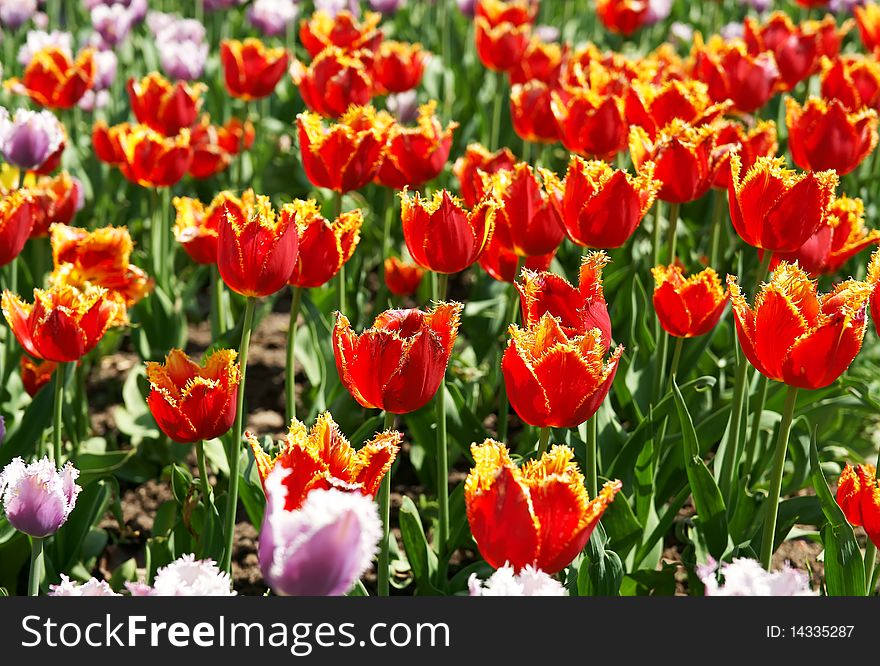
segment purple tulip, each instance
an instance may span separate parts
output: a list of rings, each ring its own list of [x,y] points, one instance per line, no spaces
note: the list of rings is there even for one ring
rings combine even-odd
[[[357,0],[315,0],[315,10],[324,12],[334,17],[342,11],[346,10],[357,17],[360,13],[360,8]]]
[[[694,33],[693,27],[685,22],[676,21],[671,24],[669,31],[669,37],[673,44],[680,45],[687,45],[691,43],[693,39]]]
[[[460,12],[464,15],[468,17],[474,17],[475,11],[476,0],[456,0],[457,5]]]
[[[213,560],[196,560],[193,554],[185,554],[173,562],[158,570],[152,586],[142,583],[125,583],[126,588],[132,596],[236,596],[236,592],[232,590],[229,574],[221,571]]]
[[[69,461],[59,473],[52,461],[45,457],[35,463],[25,464],[21,457],[16,457],[0,472],[0,496],[8,522],[17,530],[36,538],[43,538],[54,534],[65,522],[73,509],[81,488],[75,482],[80,473]]]
[[[34,16],[37,10],[37,0],[0,0],[0,24],[11,30],[17,30],[24,24]]]
[[[56,152],[64,140],[64,131],[59,121],[50,111],[44,110],[37,112],[19,108],[11,119],[7,109],[0,107],[0,151],[7,162],[25,170],[34,170],[43,165],[48,158]]]
[[[346,593],[371,565],[383,530],[373,499],[358,493],[319,489],[309,492],[300,509],[288,512],[284,507],[287,490],[283,480],[292,472],[279,466],[266,479],[267,506],[259,540],[259,560],[265,580],[278,595],[321,596],[338,596]]]
[[[749,5],[751,8],[760,13],[767,11],[773,4],[773,0],[741,0],[741,4]]]
[[[244,4],[245,0],[204,0],[204,6],[205,10],[210,11],[226,10],[239,5]]]
[[[418,109],[417,94],[415,90],[411,90],[400,93],[389,95],[386,100],[386,107],[398,120],[402,124],[407,125],[414,124],[418,117]]]
[[[534,29],[533,33],[536,38],[545,43],[550,43],[558,41],[560,38],[560,31],[557,27],[548,25],[537,25]]]
[[[246,16],[249,22],[266,36],[276,36],[285,33],[288,27],[295,19],[299,10],[292,0],[255,0],[246,10]]]
[[[100,581],[93,577],[85,583],[81,584],[75,581],[71,581],[67,575],[61,573],[61,583],[56,585],[49,585],[50,591],[49,596],[67,597],[74,596],[80,597],[95,596],[122,596],[113,590],[107,582],[102,580]]]
[[[649,8],[646,20],[646,25],[652,25],[666,19],[671,12],[672,0],[650,0],[649,4]]]
[[[209,46],[206,42],[200,43],[189,41],[176,42],[168,41],[157,41],[160,53],[160,63],[163,70],[170,78],[184,80],[194,80],[200,78],[204,72],[208,54]]]
[[[94,53],[95,67],[95,74],[92,89],[96,91],[105,90],[111,87],[116,77],[118,61],[118,58],[113,50],[100,50]]]
[[[369,0],[369,4],[372,10],[379,12],[385,15],[390,15],[395,13],[404,5],[406,0]]]
[[[114,4],[110,5],[100,4],[93,8],[90,13],[92,27],[100,37],[103,44],[108,47],[114,47],[123,41],[128,35],[133,25],[133,17],[129,9],[121,4]]]
[[[110,101],[110,94],[108,90],[100,90],[88,89],[80,99],[77,105],[82,110],[90,113],[98,109],[106,108]],[[82,195],[82,190],[79,191]]]
[[[718,565],[714,559],[710,558],[706,565],[698,565],[696,573],[704,585],[706,596],[814,596],[818,594],[810,588],[810,578],[804,573],[786,565],[780,570],[768,572],[755,560],[747,558],[734,558],[732,563],[722,564],[718,573],[724,578],[723,585],[719,583],[716,572]]]
[[[47,32],[43,30],[32,30],[27,33],[25,44],[20,49],[18,55],[18,63],[25,67],[30,63],[36,53],[48,46],[55,46],[61,49],[68,57],[72,57],[73,37],[70,32],[56,31]]]
[[[863,6],[866,4],[866,0],[831,0],[829,4],[829,10],[836,13],[852,13],[857,6]]]
[[[144,20],[148,9],[148,0],[84,0],[84,5],[89,12],[100,6],[111,7],[117,6],[127,11],[132,21],[132,25],[137,24]]]

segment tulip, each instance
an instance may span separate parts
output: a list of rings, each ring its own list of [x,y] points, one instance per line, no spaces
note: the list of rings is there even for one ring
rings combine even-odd
[[[547,254],[530,256],[523,258],[519,257],[511,245],[509,239],[503,238],[498,234],[493,234],[489,240],[479,258],[479,263],[489,276],[498,281],[513,283],[520,267],[535,271],[544,271],[548,270],[556,253],[556,248]]]
[[[502,369],[510,404],[523,421],[539,428],[564,428],[577,427],[595,414],[611,387],[623,349],[619,345],[607,362],[603,361],[606,349],[603,333],[598,327],[583,334],[566,335],[559,320],[546,312],[538,321],[522,329],[515,325],[510,326],[511,337],[502,360]]]
[[[56,167],[65,143],[65,133],[63,127],[55,116],[50,112],[45,110],[37,112],[19,108],[11,119],[6,108],[0,107],[0,152],[5,160],[10,164],[24,170],[42,171],[51,160]]]
[[[490,175],[504,170],[511,171],[517,161],[515,157],[508,147],[504,147],[493,153],[477,142],[467,145],[465,155],[457,159],[453,166],[453,172],[459,182],[460,192],[466,206],[473,207],[481,200],[482,185],[482,176],[480,172]]]
[[[80,473],[69,461],[60,471],[47,457],[27,465],[20,457],[16,457],[0,472],[0,493],[6,518],[11,525],[19,531],[39,539],[52,535],[64,524],[72,511],[81,487],[75,483]]]
[[[864,222],[864,205],[861,199],[841,196],[829,206],[825,220],[814,234],[796,252],[775,254],[772,262],[785,261],[792,263],[796,261],[806,272],[815,275],[836,273],[854,255],[872,245],[880,244],[880,230],[866,230]]]
[[[364,220],[362,211],[358,209],[344,213],[332,222],[321,215],[320,208],[315,200],[295,200],[291,205],[298,234],[298,255],[295,268],[289,281],[291,285],[302,288],[312,288],[321,286],[329,282],[352,256],[360,240],[360,230]]]
[[[401,414],[412,412],[426,405],[434,395],[442,382],[457,334],[462,305],[458,303],[444,303],[440,302],[429,313],[417,309],[403,310],[387,310],[378,316],[371,327],[359,335],[354,333],[347,318],[342,313],[337,313],[333,336],[333,348],[340,379],[354,399],[363,407],[383,410],[390,413]]]
[[[267,36],[278,36],[284,34],[295,19],[299,11],[298,7],[293,0],[255,0],[253,4],[248,7],[246,14],[248,22]]]
[[[167,138],[145,125],[129,125],[125,123],[110,129],[110,141],[115,143],[117,150],[114,156],[118,161],[118,166],[122,174],[131,182],[150,188],[169,187],[177,183],[187,172],[192,162],[193,155],[189,130],[185,129],[175,136]]]
[[[431,199],[422,199],[417,191],[412,199],[405,189],[401,197],[402,201],[401,214],[404,236],[410,254],[417,264],[436,273],[450,274],[459,272],[476,262],[492,234],[497,207],[486,198],[471,211],[464,208],[460,200],[452,196],[445,190],[437,190]]]
[[[597,0],[596,12],[598,17],[609,31],[628,37],[645,25],[648,21],[651,3],[647,0]]]
[[[231,428],[235,417],[235,408],[240,377],[240,368],[235,362],[237,352],[226,349],[217,350],[205,357],[200,365],[192,360],[182,350],[174,349],[167,355],[164,363],[149,362],[145,365],[150,387],[147,404],[159,428],[172,440],[181,444],[189,444],[222,436]]]
[[[205,27],[195,19],[177,19],[172,17],[169,21],[153,30],[156,40],[156,45],[162,70],[173,79],[192,81],[199,78],[203,75],[210,45],[205,40]],[[159,13],[155,12],[151,16]]]
[[[715,102],[731,100],[735,110],[745,113],[752,113],[763,107],[775,93],[780,77],[778,66],[772,53],[766,52],[750,56],[745,45],[739,39],[728,43],[719,37],[713,37],[705,46],[698,36],[693,54],[692,76],[707,84],[710,95]]]
[[[114,48],[124,41],[128,35],[134,23],[132,14],[127,6],[117,3],[111,4],[97,4],[90,9],[90,17],[91,25],[101,45],[107,48]]]
[[[398,296],[410,296],[415,294],[424,276],[424,270],[416,264],[402,261],[396,257],[386,257],[383,264],[385,285],[391,293]]]
[[[428,55],[417,42],[413,44],[394,41],[383,41],[374,55],[372,74],[373,81],[377,88],[387,94],[404,92],[415,88],[421,83]]]
[[[506,565],[500,568],[485,581],[480,581],[475,573],[468,578],[469,596],[567,596],[567,592],[560,582],[546,573],[527,564],[519,573],[515,572],[512,566]]]
[[[529,461],[521,469],[511,461],[506,445],[487,439],[481,444],[473,444],[471,450],[475,463],[465,482],[465,500],[469,525],[481,555],[494,568],[510,565],[518,573],[529,565],[553,575],[566,566],[582,551],[603,514],[621,488],[621,481],[608,481],[597,496],[590,500],[572,450],[565,446],[554,446],[537,460]]]
[[[493,71],[504,72],[513,69],[522,57],[528,44],[531,31],[531,24],[515,25],[506,21],[493,26],[484,16],[476,16],[476,23],[475,38],[477,53],[480,60],[485,67]]]
[[[81,290],[62,284],[56,284],[47,289],[34,289],[34,304],[27,304],[10,291],[4,290],[2,296],[2,311],[14,335],[25,350],[33,357],[63,363],[78,360],[93,349],[101,339],[108,328],[125,320],[123,305],[108,295],[105,289],[94,286],[87,286]]]
[[[214,560],[196,560],[194,554],[185,554],[176,560],[157,570],[152,586],[141,583],[124,583],[132,596],[234,596],[238,593],[231,589],[232,582],[228,573],[221,571]]]
[[[33,398],[52,378],[58,363],[51,361],[35,361],[25,354],[21,356],[20,365],[20,373],[23,384],[27,393]]]
[[[804,573],[792,568],[786,563],[781,569],[769,573],[758,561],[747,558],[734,558],[732,563],[726,563],[721,566],[720,573],[725,579],[724,584],[720,585],[715,573],[717,564],[710,557],[708,565],[697,565],[697,574],[705,588],[705,596],[814,596],[818,594],[810,589],[810,578]]]
[[[4,266],[10,263],[19,255],[30,236],[35,222],[36,211],[32,197],[26,189],[20,189],[0,196],[0,266]]]
[[[46,236],[53,223],[70,224],[83,205],[83,195],[81,183],[66,172],[61,172],[55,177],[40,177],[23,189],[31,196],[33,204],[33,213],[34,219],[30,237],[34,238]]]
[[[514,282],[520,297],[523,326],[527,328],[537,325],[546,314],[556,318],[564,334],[568,336],[584,335],[595,328],[600,331],[602,344],[607,349],[610,345],[612,334],[610,321],[602,283],[602,270],[610,260],[604,252],[590,252],[581,259],[578,287],[574,287],[564,278],[549,272],[523,269],[519,282]]]
[[[360,106],[368,104],[372,98],[374,86],[371,77],[373,53],[366,51],[347,51],[331,46],[323,51],[306,67],[295,59],[290,68],[290,74],[294,84],[298,87],[306,105],[310,110],[326,117],[340,117],[352,106]]]
[[[739,123],[735,121],[723,121],[716,137],[716,149],[713,157],[714,171],[712,187],[726,189],[730,188],[731,178],[730,158],[732,153],[736,152],[739,156],[741,163],[741,169],[747,173],[755,163],[758,157],[772,157],[777,154],[778,146],[776,126],[773,121],[758,121],[753,128],[747,130]]]
[[[228,192],[220,192],[206,208],[200,200],[187,197],[174,197],[173,202],[176,212],[176,221],[174,229],[175,238],[194,261],[200,264],[213,264],[217,262],[217,247],[220,223],[226,212],[226,202],[235,196]],[[246,197],[248,192],[252,195],[251,189],[242,196]]]
[[[73,107],[92,86],[95,73],[94,50],[85,48],[74,61],[63,49],[56,46],[48,46],[35,53],[27,65],[22,79],[9,79],[4,85],[14,90],[20,89],[36,103],[48,108],[68,109]]]
[[[406,127],[396,124],[391,125],[387,133],[385,154],[375,178],[376,182],[386,187],[394,189],[403,189],[408,186],[417,187],[434,179],[441,173],[447,161],[451,147],[454,130],[458,127],[458,123],[450,122],[445,129],[435,115],[436,102],[432,102],[419,107],[417,126],[412,128]]]
[[[12,31],[17,30],[34,17],[37,12],[38,6],[37,0],[6,0],[0,3],[0,24]]]
[[[521,58],[508,73],[511,84],[524,84],[536,80],[544,83],[549,86],[558,83],[564,58],[568,48],[552,42],[546,42],[536,36],[529,41]]]
[[[267,481],[268,500],[259,539],[259,559],[264,578],[276,594],[307,596],[339,596],[347,593],[370,566],[382,535],[382,526],[375,503],[362,496],[333,489],[310,492],[302,507],[294,511],[287,511],[284,507],[288,491],[284,480],[294,472],[279,468]]]
[[[484,176],[484,190],[498,205],[495,217],[495,233],[504,246],[511,247],[518,256],[533,256],[551,253],[558,247],[565,233],[561,216],[555,203],[561,196],[562,184],[551,172],[541,169],[540,180],[535,169],[525,163],[517,163],[511,171],[500,171],[490,176]]]
[[[861,40],[865,48],[869,52],[874,52],[880,44],[880,5],[874,2],[869,2],[862,6],[858,6],[854,8],[854,14]]]
[[[380,13],[366,12],[361,22],[349,11],[341,11],[333,15],[325,11],[318,10],[309,19],[301,21],[299,35],[303,45],[312,57],[317,57],[325,48],[334,47],[349,51],[365,50],[376,51],[383,37],[382,32],[378,28],[381,18]]]
[[[661,200],[679,204],[693,201],[702,197],[711,187],[714,166],[712,161],[718,127],[714,124],[695,127],[678,120],[673,120],[652,140],[643,128],[636,126],[631,129],[629,140],[631,156],[637,169],[644,169],[648,162],[654,162],[653,178],[662,184],[656,196]]]
[[[566,234],[573,242],[583,247],[613,248],[622,246],[632,235],[653,204],[661,185],[660,181],[653,179],[654,165],[650,162],[643,163],[637,175],[632,176],[625,171],[614,169],[604,161],[586,161],[576,155],[570,160],[563,186],[564,192],[559,207]]]
[[[673,80],[658,85],[640,84],[637,80],[625,96],[625,113],[627,122],[632,125],[640,125],[653,139],[666,126],[676,119],[696,126],[706,124],[713,121],[724,113],[730,105],[730,102],[713,103],[709,96],[707,86],[698,80]]]
[[[784,158],[759,157],[747,174],[741,176],[741,159],[735,154],[730,157],[731,179],[729,190],[730,215],[737,233],[747,244],[772,252],[793,252],[803,245],[816,231],[823,222],[837,184],[837,175],[831,171],[798,174],[784,167]]]
[[[849,112],[856,112],[865,106],[876,110],[880,109],[880,63],[869,57],[847,56],[832,60],[824,59],[821,81],[821,95],[825,100],[838,99]]]
[[[573,88],[569,87],[561,94],[555,91],[552,94],[551,108],[557,124],[558,134],[563,144],[568,150],[582,155],[610,159],[626,147],[627,137],[627,126],[624,114],[622,98],[612,94],[600,94],[588,88]]]
[[[85,583],[81,584],[77,582],[70,580],[68,576],[64,574],[60,574],[61,583],[56,585],[49,585],[50,591],[48,596],[57,597],[91,597],[114,596],[123,596],[113,590],[111,586],[105,581],[100,581],[93,577]]]
[[[247,101],[264,98],[271,94],[287,69],[288,65],[288,52],[283,48],[266,48],[260,40],[253,38],[248,38],[242,41],[233,39],[221,41],[220,54],[226,88],[230,95]]]
[[[802,168],[815,171],[830,169],[843,176],[854,170],[876,147],[878,140],[878,116],[875,110],[866,108],[850,114],[839,100],[826,101],[819,98],[810,98],[802,108],[793,98],[786,98],[786,123],[789,134],[789,146],[793,161]]]
[[[744,38],[749,52],[754,56],[768,51],[774,55],[780,74],[780,82],[782,90],[791,90],[795,85],[809,76],[818,68],[820,52],[820,47],[816,33],[808,30],[806,25],[796,27],[788,15],[778,10],[772,14],[760,27],[752,17],[746,17],[744,24]]]
[[[838,504],[844,513],[848,522],[855,527],[863,527],[870,541],[876,546],[880,546],[880,495],[875,466],[870,464],[860,464],[853,467],[847,463],[839,479],[836,498]]]
[[[276,214],[268,197],[257,194],[252,208],[238,208],[226,205],[226,216],[221,218],[218,239],[218,266],[221,278],[228,287],[237,293],[252,298],[268,296],[280,290],[290,279],[295,268],[298,254],[298,240],[293,208],[290,204],[286,205]]]
[[[255,459],[259,475],[268,499],[270,478],[273,472],[284,468],[292,473],[279,483],[287,489],[286,498],[282,504],[284,511],[293,511],[301,508],[312,491],[335,488],[341,491],[360,494],[372,498],[376,496],[382,479],[390,470],[402,444],[402,434],[390,430],[377,435],[358,449],[351,446],[329,413],[325,412],[319,416],[310,431],[300,422],[293,418],[287,436],[280,444],[280,451],[273,459],[263,451],[255,437],[248,433],[248,441]]]
[[[536,80],[523,84],[515,84],[511,90],[510,99],[511,118],[515,132],[525,141],[549,143],[554,143],[559,140],[559,133],[552,107],[552,89],[542,82]]]
[[[380,165],[385,152],[385,139],[388,128],[394,121],[386,112],[376,112],[371,106],[351,108],[327,130],[324,126],[319,115],[306,112],[297,115],[297,123],[303,167],[309,180],[317,187],[324,187],[342,193],[361,188],[372,180]]]
[[[127,86],[132,110],[139,123],[144,124],[164,136],[169,137],[176,135],[183,129],[192,127],[196,120],[203,100],[200,95],[208,88],[203,84],[189,84],[182,80],[172,83],[154,71],[140,80],[129,79]]]
[[[223,126],[211,125],[209,115],[204,114],[199,123],[190,130],[190,141],[193,151],[193,158],[189,170],[189,175],[198,179],[209,178],[227,169],[234,156],[251,146],[255,137],[253,124],[249,121],[242,123],[238,118],[232,118]]]
[[[711,267],[685,278],[682,267],[676,264],[668,266],[658,266],[651,269],[655,284],[653,296],[653,304],[660,324],[669,335],[679,338],[690,338],[704,335],[713,329],[720,319],[728,303],[729,293],[724,290],[717,274]]]
[[[769,283],[764,285],[756,298],[754,308],[749,307],[734,276],[729,276],[728,281],[738,337],[743,352],[751,364],[767,377],[800,388],[816,389],[830,385],[846,370],[860,349],[866,326],[865,312],[871,289],[867,283],[850,280],[839,284],[828,294],[818,295],[814,284],[800,267],[782,262],[772,273]]]

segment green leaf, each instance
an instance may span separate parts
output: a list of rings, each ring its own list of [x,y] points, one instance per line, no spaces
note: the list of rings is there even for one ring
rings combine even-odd
[[[399,523],[403,545],[420,593],[425,594],[434,594],[439,593],[430,581],[436,571],[438,563],[436,555],[428,543],[423,528],[421,520],[415,505],[409,497],[404,496],[399,512]]]
[[[626,497],[621,493],[608,507],[602,517],[602,523],[608,537],[610,546],[623,557],[636,545],[644,533],[644,528],[635,515]]]
[[[52,560],[57,563],[60,573],[67,572],[80,556],[80,550],[85,539],[92,528],[103,516],[106,512],[112,496],[112,490],[115,483],[102,480],[86,485],[79,495],[74,509],[65,523],[56,533],[52,548],[53,555]]]
[[[727,548],[729,538],[725,504],[718,485],[699,454],[699,441],[689,412],[678,387],[673,379],[672,389],[681,427],[684,445],[685,467],[695,506],[700,530],[705,537],[706,544],[713,557],[720,560]]]
[[[605,549],[605,539],[600,525],[592,534],[578,572],[577,587],[579,596],[619,596],[624,570],[622,562],[618,554],[612,550]]]

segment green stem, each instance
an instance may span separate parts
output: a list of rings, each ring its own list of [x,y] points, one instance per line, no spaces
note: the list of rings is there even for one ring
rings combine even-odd
[[[753,463],[760,433],[760,426],[768,392],[770,379],[763,375],[760,380],[756,403],[753,410],[752,417],[752,421],[749,433],[749,438],[746,444],[743,463],[744,467],[743,471],[743,475],[749,474]]]
[[[56,467],[60,467],[62,463],[62,416],[65,379],[67,364],[63,363],[59,363],[56,367],[54,374],[54,400],[53,423],[53,457]]]
[[[213,493],[213,489],[209,480],[205,453],[204,448],[204,440],[199,440],[196,444],[196,449],[197,459],[204,501],[209,513],[213,513],[214,508]]]
[[[798,391],[797,387],[788,386],[775,452],[767,501],[767,511],[763,529],[763,535],[761,547],[761,563],[764,568],[769,571],[773,554],[779,501],[783,478],[784,466],[788,446],[789,436],[794,415]]]
[[[662,207],[662,201],[657,199],[654,204],[654,209],[652,233],[652,266],[660,266],[661,229]]]
[[[492,117],[492,122],[490,128],[489,150],[495,151],[499,148],[499,143],[502,107],[505,97],[502,93],[504,78],[504,72],[497,72],[495,82],[496,82]]]
[[[669,341],[669,335],[666,331],[661,329],[659,336],[656,358],[657,363],[655,377],[654,392],[655,402],[659,401],[662,396],[662,388],[666,385],[665,380]]]
[[[7,373],[11,373],[11,366],[13,345],[12,342],[14,336],[11,327],[6,327],[4,342],[2,353],[0,353],[0,386],[6,386]],[[18,260],[16,256],[8,265],[7,270],[9,273],[9,290],[14,294],[18,294]]]
[[[522,161],[526,163],[531,163],[532,149],[532,144],[530,141],[523,139],[522,156]]]
[[[344,313],[346,309],[346,289],[345,264],[343,261],[338,273],[338,308],[339,312]],[[342,212],[342,192],[334,192],[334,220],[338,219]]]
[[[28,589],[28,596],[38,596],[40,591],[40,583],[43,576],[44,568],[44,562],[43,547],[44,539],[39,537],[31,537],[31,553]]]
[[[709,266],[717,269],[721,258],[720,253],[721,238],[723,214],[726,207],[726,191],[717,189],[714,193],[714,197],[711,226],[711,239],[709,255]]]
[[[213,264],[210,268],[211,292],[212,301],[211,318],[212,338],[215,342],[224,335],[226,327],[227,319],[224,302],[225,298],[224,288],[224,284],[220,276],[217,264]]]
[[[759,290],[761,283],[765,281],[769,273],[769,269],[772,259],[773,253],[765,250],[756,275],[754,290],[755,294]]]
[[[441,559],[445,556],[449,533],[449,499],[447,431],[445,391],[445,377],[437,392],[436,401],[437,439],[436,446],[437,452],[436,464],[439,512],[438,527],[437,554]],[[437,303],[445,300],[448,275],[437,273],[434,276],[434,299]]]
[[[738,362],[734,385],[730,416],[728,423],[728,437],[719,476],[719,486],[723,496],[728,498],[732,482],[733,470],[737,458],[741,428],[743,406],[748,374],[748,362],[737,348],[736,358]]]
[[[506,386],[503,376],[503,372],[499,372],[498,394],[499,398],[498,425],[498,440],[505,443],[507,437],[509,409]],[[504,331],[504,326],[516,322],[519,302],[518,291],[513,283],[510,287],[508,306],[505,318],[502,322],[502,329],[498,335],[502,335]],[[518,256],[516,271],[515,270],[514,281],[518,278],[524,259]]]
[[[586,447],[585,472],[586,488],[591,499],[597,497],[598,491],[598,451],[597,447],[598,433],[598,418],[595,414],[586,422]]]
[[[378,497],[379,511],[383,526],[383,530],[378,559],[377,582],[379,596],[389,596],[390,536],[390,497],[391,471],[390,468],[381,481]],[[391,430],[394,425],[395,414],[385,411],[384,420],[384,430]]]
[[[232,437],[227,454],[229,469],[229,483],[225,521],[226,548],[223,555],[222,570],[231,573],[231,567],[239,489],[239,480],[240,454],[244,417],[244,403],[247,362],[250,340],[253,324],[256,299],[248,296],[246,303],[242,333],[238,359],[240,367],[240,382],[238,388],[238,397],[237,408]]]
[[[300,310],[303,287],[291,287],[292,297],[289,316],[289,326],[287,344],[286,373],[285,377],[286,419],[289,424],[296,416],[295,388],[295,355],[298,315]]]
[[[678,368],[680,361],[685,338],[681,337],[676,337],[676,341],[670,366],[667,385],[667,392],[671,391],[673,382],[676,378]]]
[[[670,265],[674,263],[676,258],[677,228],[680,210],[680,203],[671,203],[669,210],[669,225],[667,231],[667,245],[666,249],[667,261]]]
[[[391,225],[393,220],[394,210],[394,194],[392,188],[386,188],[385,212],[383,229],[382,258],[389,256],[391,248]]]
[[[539,436],[536,453],[536,459],[540,459],[547,450],[551,431],[550,427],[542,427],[539,431]]]

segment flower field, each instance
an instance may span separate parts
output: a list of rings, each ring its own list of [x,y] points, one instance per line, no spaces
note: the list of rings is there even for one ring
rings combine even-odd
[[[6,595],[587,596],[872,596],[877,588],[880,498],[876,469],[880,444],[880,257],[878,125],[880,106],[880,3],[852,1],[510,0],[0,0],[3,64],[0,98],[0,417],[0,591]]]

